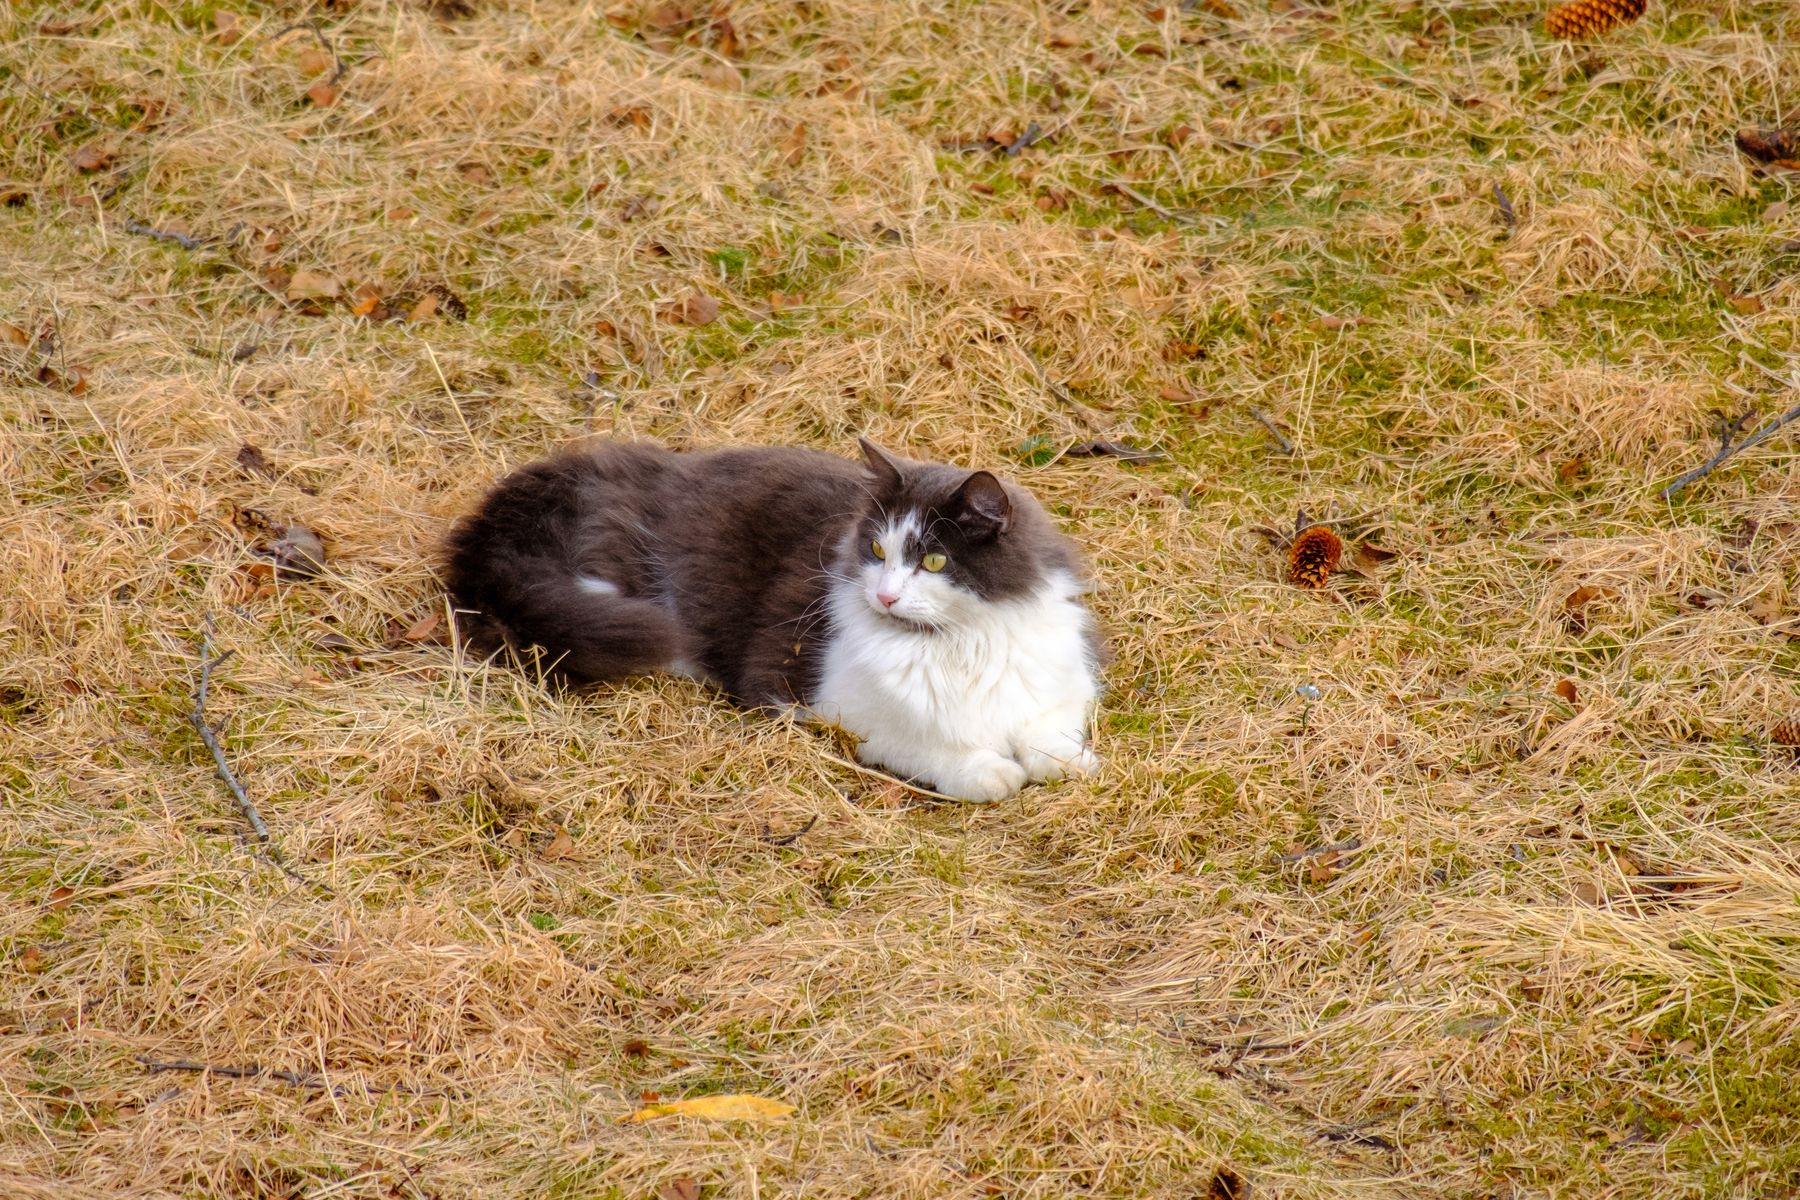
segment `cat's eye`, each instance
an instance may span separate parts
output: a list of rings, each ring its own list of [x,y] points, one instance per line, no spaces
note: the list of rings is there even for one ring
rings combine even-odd
[[[945,554],[935,552],[924,555],[921,561],[921,565],[926,571],[934,573],[942,571],[947,564],[947,558]]]
[[[874,555],[877,560],[885,560],[886,555],[883,545],[877,540],[871,542],[871,548]]]

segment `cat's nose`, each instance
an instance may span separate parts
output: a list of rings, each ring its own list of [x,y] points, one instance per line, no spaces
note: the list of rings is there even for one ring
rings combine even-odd
[[[898,593],[877,592],[876,597],[884,608],[890,608],[898,601],[899,597]]]

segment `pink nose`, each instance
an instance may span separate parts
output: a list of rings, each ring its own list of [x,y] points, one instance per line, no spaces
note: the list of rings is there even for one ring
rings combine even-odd
[[[899,598],[898,594],[892,594],[884,592],[878,592],[876,595],[877,600],[882,604],[884,608],[890,608],[896,603]]]

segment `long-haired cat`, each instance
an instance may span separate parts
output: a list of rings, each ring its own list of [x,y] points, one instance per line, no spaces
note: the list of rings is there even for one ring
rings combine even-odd
[[[1025,782],[1091,771],[1097,764],[1086,738],[1098,687],[1099,639],[1082,598],[1086,588],[1080,557],[1026,490],[986,472],[900,459],[864,439],[862,464],[811,450],[771,446],[683,454],[646,444],[607,444],[536,462],[506,477],[450,535],[446,581],[464,633],[484,649],[539,650],[552,671],[574,682],[600,682],[663,668],[710,680],[746,704],[803,711],[837,723],[860,739],[858,757],[968,801],[994,801],[1014,794]]]

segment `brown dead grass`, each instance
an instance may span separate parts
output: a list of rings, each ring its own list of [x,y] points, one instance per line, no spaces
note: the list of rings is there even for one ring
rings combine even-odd
[[[10,7],[0,18],[0,315],[34,344],[0,339],[0,880],[0,1170],[16,1196],[645,1197],[687,1175],[716,1196],[1200,1196],[1227,1164],[1262,1196],[1795,1195],[1800,946],[1799,774],[1763,729],[1794,710],[1798,474],[1778,438],[1665,505],[1654,489],[1707,454],[1707,410],[1789,405],[1741,356],[1793,372],[1799,196],[1736,155],[1730,131],[1794,110],[1800,24],[1789,4],[1664,5],[1594,47],[1550,43],[1523,4],[1054,6],[746,2],[682,26],[680,6],[478,4],[468,16],[376,2],[313,14],[347,64],[335,106],[316,107],[288,13],[241,9],[242,40],[222,44],[210,6]],[[504,470],[589,432],[691,445],[782,440],[844,450],[859,431],[927,455],[1007,468],[1029,482],[1091,551],[1115,654],[1100,729],[1105,772],[991,808],[939,806],[852,769],[816,734],[740,715],[694,684],[655,680],[576,699],[401,634],[443,608],[431,564],[445,525]],[[1398,561],[1314,595],[1288,588],[1256,525],[1285,525],[1295,510],[1376,517]],[[298,884],[253,846],[185,716],[206,617],[224,648],[211,711]],[[643,1100],[748,1091],[799,1106],[783,1126],[617,1125]],[[323,580],[268,581],[246,509],[317,528],[331,553]],[[359,284],[401,312],[440,286],[469,306],[408,324],[353,316]],[[1049,457],[1096,435],[1164,448],[1160,465]],[[140,1059],[270,1067],[301,1081],[148,1071]],[[1015,157],[951,147],[1036,123],[1051,137]],[[290,302],[275,270],[329,275],[340,299]],[[721,306],[702,328],[663,315],[696,290]],[[213,242],[192,249],[132,232],[131,221]],[[1276,420],[1298,449],[1279,455],[1253,413]]]

